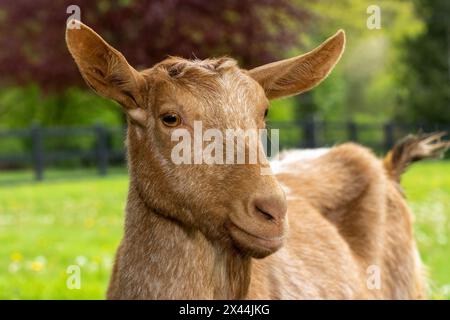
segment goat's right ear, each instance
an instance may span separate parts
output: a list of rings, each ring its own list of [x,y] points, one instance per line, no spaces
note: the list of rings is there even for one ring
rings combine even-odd
[[[138,71],[130,66],[123,55],[117,50],[112,47],[90,28],[78,21],[72,21],[67,24],[66,35],[66,40],[67,46],[77,65],[84,79],[91,88],[100,95],[114,100],[121,104],[129,117],[140,125],[145,126],[147,113],[143,107],[143,100],[140,93],[140,88],[145,85],[145,81]]]

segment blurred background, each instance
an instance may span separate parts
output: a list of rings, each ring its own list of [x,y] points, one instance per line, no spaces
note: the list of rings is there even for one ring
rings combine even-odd
[[[114,103],[98,97],[87,88],[65,46],[64,36],[66,21],[74,12],[72,5],[78,5],[81,20],[95,30],[126,56],[131,65],[139,69],[146,68],[170,55],[203,58],[226,55],[237,59],[243,68],[250,68],[311,50],[342,27],[347,33],[347,47],[343,57],[329,78],[312,91],[297,97],[272,102],[269,114],[269,127],[280,128],[280,148],[310,148],[328,146],[351,140],[366,145],[381,155],[398,139],[410,133],[450,129],[450,2],[446,0],[375,1],[353,0],[263,0],[259,1],[241,0],[202,1],[198,0],[119,0],[115,1],[15,0],[0,0],[0,243],[0,298],[9,299],[45,298],[50,299],[80,298],[99,299],[104,297],[114,253],[121,236],[127,187],[125,152],[123,144],[126,122],[120,108]],[[423,259],[429,270],[431,298],[450,299],[450,161],[440,160],[417,164],[405,175],[403,183],[410,204],[416,216],[415,231]],[[67,268],[72,265],[81,267],[81,288],[71,290],[67,285]]]

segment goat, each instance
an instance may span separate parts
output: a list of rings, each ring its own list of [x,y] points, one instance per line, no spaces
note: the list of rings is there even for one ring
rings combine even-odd
[[[193,60],[170,57],[148,69],[139,72],[128,64],[125,57],[84,24],[78,22],[79,28],[68,28],[66,32],[67,46],[87,84],[98,94],[116,101],[122,106],[128,120],[127,140],[130,181],[126,211],[124,236],[117,252],[107,296],[111,299],[358,299],[374,298],[395,299],[423,298],[425,294],[421,263],[412,233],[410,213],[399,185],[400,174],[412,160],[434,156],[447,147],[448,143],[439,141],[440,135],[413,138],[397,145],[382,162],[366,148],[350,143],[323,150],[319,156],[311,159],[291,161],[292,153],[284,154],[278,165],[278,173],[271,175],[260,175],[261,168],[269,164],[265,157],[256,164],[232,165],[176,165],[170,160],[174,142],[171,137],[175,130],[182,128],[192,133],[194,120],[202,121],[204,129],[214,128],[223,131],[227,128],[256,129],[264,128],[269,100],[297,94],[313,88],[326,78],[340,58],[345,46],[345,33],[341,30],[309,53],[248,70],[239,69],[235,60],[228,58]],[[373,266],[380,276],[380,284],[372,288],[368,283],[368,272]]]

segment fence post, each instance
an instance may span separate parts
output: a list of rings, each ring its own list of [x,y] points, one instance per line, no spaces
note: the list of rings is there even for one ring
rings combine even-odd
[[[357,126],[355,122],[351,121],[347,123],[348,137],[350,141],[357,142],[358,140]]]
[[[394,124],[391,122],[389,122],[384,125],[384,146],[386,153],[394,144]]]
[[[313,117],[309,117],[304,123],[304,140],[305,138],[304,147],[307,148],[315,148],[317,144],[316,141],[316,124]]]
[[[31,138],[32,142],[32,160],[33,166],[35,173],[35,179],[38,181],[42,181],[44,176],[44,155],[42,137],[43,139],[42,133],[42,129],[37,125],[33,125],[30,131]]]
[[[107,174],[108,160],[109,159],[107,141],[107,133],[105,129],[101,124],[97,124],[94,128],[96,135],[96,149],[95,151],[98,171],[99,175],[103,176]]]

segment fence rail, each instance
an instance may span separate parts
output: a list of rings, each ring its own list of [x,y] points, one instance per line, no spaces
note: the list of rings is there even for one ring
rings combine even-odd
[[[43,180],[45,168],[51,166],[56,162],[75,160],[96,165],[99,175],[106,175],[111,162],[121,163],[125,162],[125,149],[123,145],[126,129],[122,127],[107,127],[99,124],[91,127],[56,127],[46,128],[35,125],[27,129],[0,130],[0,170],[31,165],[34,171],[36,180]],[[373,124],[364,124],[352,122],[327,122],[311,120],[298,121],[269,122],[267,127],[279,129],[280,143],[280,149],[293,148],[313,148],[327,146],[348,141],[358,142],[371,148],[380,153],[385,152],[392,147],[396,140],[410,133],[415,133],[421,130],[427,132],[444,130],[450,132],[450,125],[401,124],[392,122]],[[18,140],[20,145],[25,146],[21,152],[11,152],[2,147],[2,142],[9,139]],[[58,139],[57,145],[48,146],[48,141],[54,139]],[[87,142],[72,145],[80,139],[87,139]],[[116,146],[112,143],[114,139],[118,142]]]

